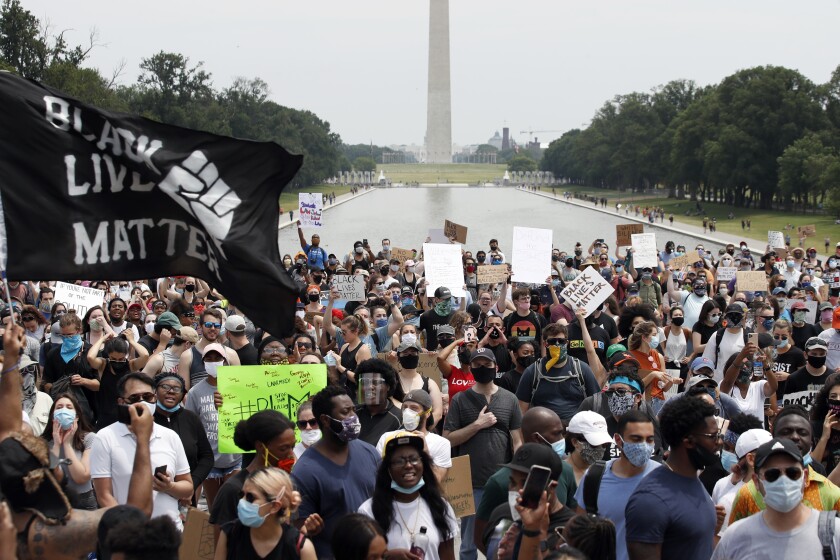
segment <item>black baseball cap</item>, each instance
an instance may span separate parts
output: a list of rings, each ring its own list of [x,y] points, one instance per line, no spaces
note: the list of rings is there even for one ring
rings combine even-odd
[[[514,471],[525,473],[529,473],[532,466],[537,465],[551,469],[551,480],[558,481],[563,469],[563,462],[557,454],[550,446],[537,443],[524,443],[517,451],[510,462],[502,465]]]
[[[445,299],[451,299],[451,291],[447,287],[441,286],[436,289],[434,293],[434,298]]]
[[[804,466],[804,462],[803,457],[799,448],[792,440],[786,439],[775,438],[762,445],[756,450],[755,461],[755,466],[756,470],[762,467],[770,457],[776,454],[785,454],[796,460],[799,464]]]

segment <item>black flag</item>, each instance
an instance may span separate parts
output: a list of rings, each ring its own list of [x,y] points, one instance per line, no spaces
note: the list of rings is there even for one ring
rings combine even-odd
[[[292,155],[275,143],[239,140],[163,124],[139,117],[99,110],[39,84],[5,72],[0,72],[0,181],[8,247],[7,277],[21,280],[132,279],[189,274],[206,280],[265,330],[279,336],[292,326],[297,295],[294,283],[281,266],[277,241],[280,192],[301,166],[302,156]]]

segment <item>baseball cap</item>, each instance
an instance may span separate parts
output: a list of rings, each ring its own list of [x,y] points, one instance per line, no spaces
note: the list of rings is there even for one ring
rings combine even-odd
[[[354,273],[354,274],[357,273],[361,275],[366,277],[370,277],[370,273],[366,270],[362,268],[358,268]]]
[[[556,269],[552,268],[551,272],[551,276],[558,276],[559,278],[559,273]]]
[[[140,303],[134,302],[130,304],[129,304],[127,308],[129,310],[136,307],[137,308],[141,308],[142,310],[142,306]]]
[[[245,331],[245,321],[241,316],[237,315],[232,315],[228,317],[225,323],[225,327],[227,332],[237,334],[243,334]]]
[[[177,316],[173,313],[169,311],[160,314],[155,323],[164,327],[173,328],[177,330],[181,328],[181,324]]]
[[[479,358],[485,358],[489,360],[495,364],[497,360],[495,355],[493,351],[486,347],[484,348],[479,348],[472,352],[470,359],[470,363]]]
[[[383,449],[383,457],[396,448],[405,445],[409,445],[415,448],[418,452],[423,453],[424,447],[424,439],[420,436],[414,433],[406,431],[397,431],[386,439]]]
[[[412,287],[407,285],[408,286],[404,286],[401,290],[401,295],[407,295],[405,294],[412,295],[414,294]]]
[[[792,310],[807,309],[806,304],[802,301],[796,301],[791,305],[790,309]]]
[[[226,361],[227,355],[224,346],[218,343],[213,343],[206,346],[202,352],[202,356],[206,356],[209,352],[214,351],[218,352]]]
[[[199,341],[200,337],[195,329],[191,327],[187,326],[182,326],[178,332],[177,337],[185,341],[195,344]]]
[[[715,370],[715,365],[710,359],[702,357],[698,357],[693,360],[689,368],[696,373],[698,369],[707,368],[713,371]]]
[[[434,293],[434,297],[441,299],[451,299],[451,292],[448,287],[441,286],[436,289]]]
[[[703,375],[693,375],[690,379],[686,385],[686,391],[692,388],[701,383],[712,383],[716,388],[719,384],[712,377],[708,377]]]
[[[63,340],[61,333],[60,323],[57,321],[52,324],[50,331],[50,342],[53,344],[62,344]]]
[[[411,259],[409,259],[405,261],[405,267],[411,267],[415,266],[415,261]]]
[[[613,440],[608,431],[605,418],[598,413],[593,411],[581,411],[574,415],[568,424],[567,433],[582,434],[589,444],[595,446],[605,445]]]
[[[806,342],[804,348],[805,350],[809,350],[817,348],[823,349],[827,351],[828,349],[828,345],[826,341],[818,337],[810,337]]]
[[[763,429],[750,429],[743,432],[738,438],[735,448],[735,454],[739,459],[743,458],[746,454],[754,451],[764,444],[772,440],[773,436],[767,431]]]
[[[760,469],[770,457],[776,454],[785,454],[797,461],[799,464],[804,466],[803,457],[797,445],[792,440],[786,439],[773,438],[769,441],[759,446],[756,451],[755,464],[755,469]]]
[[[607,359],[611,358],[613,354],[620,351],[626,353],[627,349],[623,344],[611,344],[606,350],[606,355]]]
[[[614,353],[613,353],[609,360],[609,368],[613,369],[617,367],[622,364],[634,364],[638,367],[641,367],[638,361],[631,353],[624,351],[619,351]]]
[[[777,287],[772,290],[772,295],[782,294],[786,294],[786,290],[785,289],[781,287]]]
[[[401,314],[404,316],[408,315],[412,315],[415,316],[420,314],[420,313],[417,308],[413,305],[404,305],[400,310]]]
[[[447,325],[441,325],[438,327],[437,334],[438,337],[443,334],[454,335],[455,333],[454,327],[450,325],[446,324]]]
[[[832,304],[830,302],[826,301],[825,302],[821,302],[818,307],[818,310],[821,311],[828,310],[832,310],[833,308]]]
[[[430,410],[433,406],[432,399],[428,392],[422,389],[415,389],[408,392],[404,397],[403,402],[409,401],[414,402],[422,406],[426,410]]]
[[[549,446],[537,443],[524,443],[517,451],[510,462],[502,466],[521,473],[529,473],[532,466],[537,465],[551,469],[551,480],[558,480],[563,470],[563,462],[554,450]]]
[[[638,293],[639,291],[639,285],[636,283],[634,283],[629,286],[627,291],[630,292],[634,292]]]
[[[401,344],[396,348],[396,352],[399,353],[412,348],[418,351],[418,352],[422,351],[421,346],[416,342],[409,342],[401,342]]]

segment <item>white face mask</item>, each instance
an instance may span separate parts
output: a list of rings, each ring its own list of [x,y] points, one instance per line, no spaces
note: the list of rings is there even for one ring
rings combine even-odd
[[[401,343],[413,344],[417,342],[417,338],[415,334],[413,333],[406,333],[401,336]]]
[[[404,428],[409,431],[414,431],[418,428],[420,421],[420,415],[415,411],[411,409],[404,409],[402,412],[402,416],[403,424]]]
[[[301,441],[306,447],[310,447],[320,440],[322,436],[320,429],[311,429],[307,430],[301,430]]]
[[[155,413],[157,408],[157,407],[156,403],[150,403],[143,401],[143,405],[147,408],[148,411],[153,417]]]
[[[205,362],[205,369],[209,377],[217,378],[218,373],[217,368],[224,365],[224,361],[219,361],[217,362]]]
[[[305,318],[305,311],[301,311],[296,311],[295,315],[300,318],[303,319]]]
[[[146,322],[144,327],[147,334],[147,335],[151,335],[154,331],[155,323],[153,322],[148,322],[147,324]]]

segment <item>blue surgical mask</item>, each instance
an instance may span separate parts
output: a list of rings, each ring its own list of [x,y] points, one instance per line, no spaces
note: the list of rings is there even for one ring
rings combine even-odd
[[[813,462],[813,458],[811,457],[810,452],[803,457],[803,463],[806,467],[812,463]]]
[[[377,328],[387,326],[388,322],[388,318],[377,318],[375,322]]]
[[[401,306],[403,306],[414,305],[415,301],[413,298],[402,298],[401,302]]]
[[[391,480],[391,488],[394,490],[403,494],[412,494],[418,491],[425,485],[425,481],[421,478],[418,483],[413,486],[409,488],[405,488],[398,485],[395,481]]]
[[[165,407],[159,399],[156,403],[157,407],[164,411],[172,413],[173,412],[175,412],[181,408],[181,406],[180,402],[178,403],[173,407]]]
[[[244,526],[254,528],[262,526],[266,518],[269,514],[262,516],[259,513],[260,506],[254,503],[249,502],[243,498],[239,500],[237,507],[237,514],[240,521]]]
[[[617,265],[616,267],[615,265],[615,270],[617,274],[619,274],[623,272],[623,268],[621,265]]]
[[[654,335],[651,339],[649,344],[650,348],[654,350],[658,348],[660,342],[659,341],[658,335]]]
[[[55,410],[53,415],[54,419],[59,422],[61,429],[68,430],[73,424],[76,418],[76,411],[71,409],[65,408]]]
[[[560,458],[563,459],[566,457],[566,451],[565,438],[562,438],[554,443],[550,444],[548,442],[542,435],[537,432],[536,434],[545,444],[549,445]]]
[[[738,458],[734,453],[729,451],[723,450],[721,453],[721,462],[723,467],[727,472],[731,472],[732,467],[738,463]]]
[[[764,501],[769,508],[784,513],[790,512],[802,502],[804,491],[803,482],[801,477],[797,480],[792,480],[783,473],[776,481],[770,482],[766,480],[761,481],[765,489]]]

